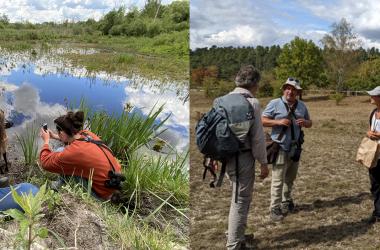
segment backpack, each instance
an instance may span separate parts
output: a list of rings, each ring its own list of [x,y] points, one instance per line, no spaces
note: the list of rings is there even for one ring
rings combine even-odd
[[[247,95],[236,93],[225,95],[216,99],[211,110],[204,114],[198,122],[195,129],[196,139],[197,146],[201,153],[208,157],[222,162],[222,167],[220,176],[216,186],[221,186],[225,171],[226,160],[232,157],[236,156],[236,169],[238,166],[238,154],[249,149],[243,147],[248,135],[249,131],[254,121],[254,111],[253,107],[247,99],[249,96]],[[214,187],[214,180],[209,186]]]

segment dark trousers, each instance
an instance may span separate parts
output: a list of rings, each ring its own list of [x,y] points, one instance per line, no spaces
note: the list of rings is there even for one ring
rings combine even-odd
[[[376,167],[371,169],[369,169],[369,174],[371,186],[371,193],[373,197],[374,201],[374,208],[373,215],[377,217],[380,217],[380,160],[379,160]]]

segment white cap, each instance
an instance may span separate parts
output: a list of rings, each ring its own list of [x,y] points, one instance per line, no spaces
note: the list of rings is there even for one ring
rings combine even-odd
[[[282,86],[283,89],[285,85],[290,85],[294,87],[298,90],[302,90],[302,89],[300,85],[300,81],[294,78],[291,77],[290,76]]]
[[[373,90],[367,91],[367,93],[371,96],[380,96],[380,86],[375,87]]]

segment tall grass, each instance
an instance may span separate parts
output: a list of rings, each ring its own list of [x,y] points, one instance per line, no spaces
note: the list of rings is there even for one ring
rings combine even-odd
[[[38,150],[37,139],[38,132],[38,128],[32,126],[28,128],[27,128],[24,134],[16,134],[16,137],[18,142],[21,147],[23,153],[25,165],[33,165],[36,163],[38,154],[37,155]]]
[[[170,159],[168,155],[164,157],[160,156],[156,157],[143,155],[134,155],[130,158],[128,167],[124,172],[126,179],[123,191],[132,200],[137,202],[136,206],[140,205],[144,196],[154,196],[162,201],[169,199],[169,202],[177,209],[176,211],[181,215],[185,215],[181,212],[186,208],[189,197],[189,178],[187,165],[188,153],[184,156],[177,155],[174,159]]]
[[[167,117],[160,122],[156,121],[163,109],[163,105],[157,109],[153,108],[146,117],[135,112],[133,113],[128,113],[127,111],[123,111],[119,117],[109,116],[104,112],[99,112],[95,113],[89,117],[89,126],[94,133],[101,135],[101,139],[109,145],[117,157],[121,159],[124,159],[134,153],[139,148],[144,145],[155,137],[157,131],[169,117]]]

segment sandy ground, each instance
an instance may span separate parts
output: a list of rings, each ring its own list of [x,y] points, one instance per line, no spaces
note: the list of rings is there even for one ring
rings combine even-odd
[[[293,195],[296,205],[296,213],[288,215],[281,223],[274,223],[269,220],[270,186],[270,176],[263,181],[256,177],[253,198],[248,220],[247,233],[254,233],[256,249],[380,249],[380,223],[370,226],[362,220],[372,214],[373,204],[369,190],[368,170],[355,162],[356,150],[367,129],[369,112],[375,107],[369,104],[369,97],[346,97],[338,107],[333,101],[323,97],[317,98],[305,96],[305,101],[310,113],[314,124],[311,129],[305,129],[305,140],[304,149],[297,178],[295,182]],[[227,220],[229,208],[231,191],[228,180],[224,181],[223,186],[219,189],[212,189],[208,187],[208,181],[202,182],[202,156],[197,149],[194,140],[194,132],[195,124],[200,112],[206,112],[210,107],[212,100],[203,97],[203,93],[196,91],[191,91],[191,119],[190,123],[191,143],[190,147],[191,153],[190,181],[191,185],[191,221],[190,244],[192,249],[225,249],[226,238],[224,233],[227,228]],[[259,100],[263,108],[268,103],[269,99]],[[256,165],[256,176],[260,175]]]

